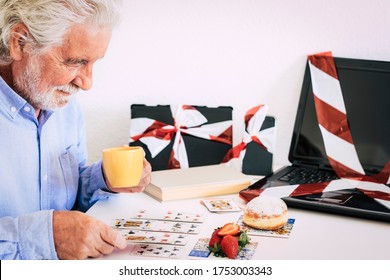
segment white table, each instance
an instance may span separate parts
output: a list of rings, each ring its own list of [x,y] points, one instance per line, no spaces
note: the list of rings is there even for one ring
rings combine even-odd
[[[290,238],[282,238],[251,236],[252,240],[258,242],[258,247],[252,259],[281,260],[360,260],[390,260],[390,224],[383,222],[336,215],[304,210],[289,208],[289,216],[296,219]],[[129,218],[135,215],[141,209],[155,209],[178,211],[205,214],[205,220],[198,235],[194,235],[185,247],[184,259],[189,259],[188,254],[200,237],[210,237],[214,228],[222,226],[228,222],[236,222],[241,212],[227,213],[210,213],[200,202],[199,198],[195,199],[160,202],[144,193],[136,194],[120,194],[107,200],[98,202],[86,213],[108,224],[112,224],[114,218]],[[119,260],[136,258],[128,254],[132,245],[130,244],[127,249],[115,251],[112,255],[102,257],[102,259],[114,259]],[[240,202],[238,195],[225,196]],[[137,257],[144,259],[151,259],[146,257]]]

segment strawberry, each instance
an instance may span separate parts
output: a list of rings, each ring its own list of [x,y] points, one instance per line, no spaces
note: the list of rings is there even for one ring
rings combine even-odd
[[[231,259],[235,259],[238,253],[239,249],[239,247],[237,239],[231,235],[225,235],[222,240],[220,245],[221,249],[226,256]]]
[[[240,226],[238,224],[232,223],[227,223],[229,224],[225,224],[218,232],[218,235],[223,236],[227,235],[231,235],[234,236],[238,234],[240,230]]]
[[[242,250],[250,241],[245,231],[241,231],[237,234],[233,236],[231,235],[219,236],[220,227],[214,230],[214,231],[210,239],[208,249],[212,252],[214,256],[219,257],[223,257],[236,258],[238,252]]]
[[[215,228],[214,232],[213,232],[209,242],[209,247],[214,247],[214,243],[215,244],[219,245],[222,239],[222,237],[218,235],[219,229],[220,228],[216,229]]]

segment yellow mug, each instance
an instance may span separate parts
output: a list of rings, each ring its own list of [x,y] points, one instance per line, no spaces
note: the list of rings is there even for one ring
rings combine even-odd
[[[142,147],[136,146],[125,146],[121,147],[116,147],[105,149],[103,151],[103,166],[105,174],[112,187],[128,187],[137,186],[141,180],[143,168],[144,151]]]

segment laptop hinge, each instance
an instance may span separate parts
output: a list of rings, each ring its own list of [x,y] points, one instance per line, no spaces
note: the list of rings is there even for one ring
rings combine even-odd
[[[314,169],[318,169],[319,167],[319,165],[317,164],[310,164],[304,163],[297,161],[295,161],[291,164],[295,167],[308,167]]]
[[[333,171],[333,169],[330,165],[318,164],[303,163],[299,161],[295,161],[291,164],[295,167],[306,167],[319,170]]]

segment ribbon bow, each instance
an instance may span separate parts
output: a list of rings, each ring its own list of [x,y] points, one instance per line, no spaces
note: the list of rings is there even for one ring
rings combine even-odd
[[[187,152],[183,138],[183,134],[191,135],[200,138],[225,143],[231,145],[232,141],[232,122],[231,120],[209,124],[207,118],[198,111],[195,107],[187,105],[177,106],[177,111],[173,114],[174,108],[171,106],[172,115],[174,116],[174,124],[172,125],[148,118],[135,118],[131,120],[130,137],[130,142],[140,141],[146,145],[151,154],[152,158],[156,156],[171,143],[172,139],[175,138],[169,162],[168,164],[169,168],[189,168]]]
[[[264,105],[259,105],[252,108],[246,112],[245,117],[245,127],[241,143],[235,146],[230,150],[228,152],[222,162],[228,165],[235,165],[240,170],[242,170],[242,162],[246,152],[246,148],[248,144],[252,141],[256,143],[264,149],[271,153],[275,152],[274,151],[275,140],[276,132],[276,128],[274,127],[269,128],[261,130],[262,125],[266,117],[268,109],[268,106]],[[234,163],[233,164],[234,159],[239,159]]]

